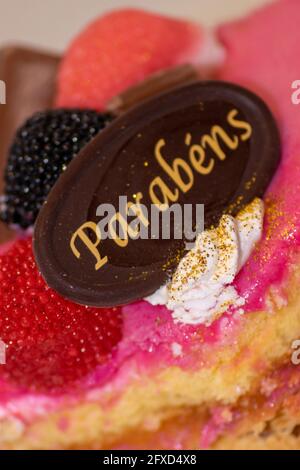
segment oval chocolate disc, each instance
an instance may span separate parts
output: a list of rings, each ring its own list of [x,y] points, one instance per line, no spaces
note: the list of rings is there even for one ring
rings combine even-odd
[[[59,293],[77,303],[102,307],[126,304],[151,294],[166,282],[177,267],[185,248],[185,237],[176,235],[176,230],[172,228],[169,239],[152,233],[153,223],[151,212],[162,215],[167,207],[202,204],[205,209],[205,228],[217,224],[221,215],[229,211],[234,215],[255,197],[262,197],[277,167],[280,156],[280,146],[278,130],[269,109],[258,97],[243,88],[223,82],[196,82],[151,99],[118,118],[81,151],[58,180],[41,211],[36,224],[34,236],[34,250],[38,265],[47,283]],[[125,215],[119,208],[120,196],[125,200]],[[107,226],[107,238],[103,234],[103,226]],[[148,212],[140,210],[142,205]],[[115,213],[109,210],[115,207]]]

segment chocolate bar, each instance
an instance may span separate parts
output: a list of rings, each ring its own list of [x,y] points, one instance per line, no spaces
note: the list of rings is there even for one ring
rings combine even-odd
[[[55,83],[57,70],[59,62],[59,57],[49,53],[17,46],[13,46],[0,49],[0,79],[5,85],[6,96],[2,97],[0,107],[0,194],[3,194],[4,186],[4,173],[7,154],[16,130],[24,121],[34,113],[52,106],[55,89]],[[0,223],[0,244],[10,239],[13,234],[4,224]]]
[[[185,85],[200,78],[198,70],[193,66],[187,64],[158,72],[152,75],[147,79],[136,85],[131,87],[111,100],[107,106],[108,110],[115,114],[119,114],[128,110],[134,106],[148,99],[166,91],[168,91],[181,85]]]

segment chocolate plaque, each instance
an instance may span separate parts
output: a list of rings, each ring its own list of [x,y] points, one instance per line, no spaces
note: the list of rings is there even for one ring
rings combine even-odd
[[[161,215],[174,204],[205,204],[205,228],[217,224],[222,214],[230,212],[234,215],[254,198],[263,195],[277,167],[280,157],[280,146],[278,130],[269,109],[258,97],[243,88],[223,82],[195,82],[151,99],[119,117],[80,152],[56,183],[37,220],[34,236],[34,250],[38,265],[48,284],[62,295],[78,303],[102,307],[126,304],[151,294],[166,282],[174,271],[184,253],[186,237],[175,236],[175,230],[171,231],[169,239],[150,235],[152,221],[149,217],[152,208]],[[121,196],[128,198],[125,210],[137,224],[132,226],[118,210]],[[100,225],[105,217],[111,237],[105,238]],[[114,216],[104,209],[108,207],[117,208]],[[142,205],[148,209],[147,217],[141,209]],[[148,230],[148,238],[138,236]]]

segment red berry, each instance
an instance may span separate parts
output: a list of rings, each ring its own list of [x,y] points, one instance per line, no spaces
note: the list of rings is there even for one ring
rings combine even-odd
[[[75,385],[98,365],[104,364],[108,360],[122,336],[122,316],[120,308],[100,309],[80,306],[62,298],[47,286],[39,273],[34,260],[31,244],[33,240],[29,239],[16,242],[7,253],[0,257],[0,277],[1,281],[0,302],[0,338],[7,345],[6,364],[0,367],[1,377],[11,382],[30,390],[54,392]]]
[[[199,52],[203,43],[203,34],[201,28],[195,24],[137,10],[119,10],[108,14],[91,23],[72,43],[62,63],[58,85],[58,94],[57,105],[64,107],[84,107],[102,110],[110,99],[133,84],[141,81],[149,75],[157,71],[181,64],[199,62]]]

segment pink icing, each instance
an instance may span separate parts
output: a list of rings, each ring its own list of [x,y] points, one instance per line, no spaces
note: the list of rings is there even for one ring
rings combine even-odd
[[[229,344],[241,317],[226,315],[209,328],[204,326],[196,327],[175,324],[172,319],[171,314],[165,307],[154,307],[146,302],[140,302],[124,307],[124,337],[111,361],[97,369],[80,383],[80,390],[75,389],[67,395],[68,405],[74,405],[82,400],[100,403],[104,406],[111,406],[122,390],[129,382],[138,378],[143,371],[148,374],[172,365],[190,369],[206,365],[213,360],[213,354],[210,359],[206,354],[213,348],[219,348],[223,345]],[[12,415],[27,422],[31,421],[36,417],[66,405],[66,394],[50,395],[32,393],[0,380],[0,416],[7,414]],[[172,349],[174,343],[181,346],[183,352],[179,356],[175,355]],[[107,392],[109,392],[109,401],[105,397]],[[35,403],[34,408],[31,403]]]
[[[299,77],[300,60],[298,50],[300,7],[298,0],[279,1],[259,11],[249,18],[223,26],[218,31],[219,37],[227,51],[227,57],[218,78],[240,84],[254,91],[268,103],[275,115],[281,132],[282,146],[282,159],[280,167],[266,195],[267,205],[267,213],[263,238],[258,248],[237,278],[235,284],[241,294],[247,298],[247,310],[254,310],[263,306],[266,291],[271,285],[280,283],[286,271],[287,264],[300,242],[300,160],[299,156],[300,146],[300,134],[298,130],[300,122],[300,107],[292,104],[291,98],[292,92],[291,83]],[[268,200],[276,205],[268,211]]]

